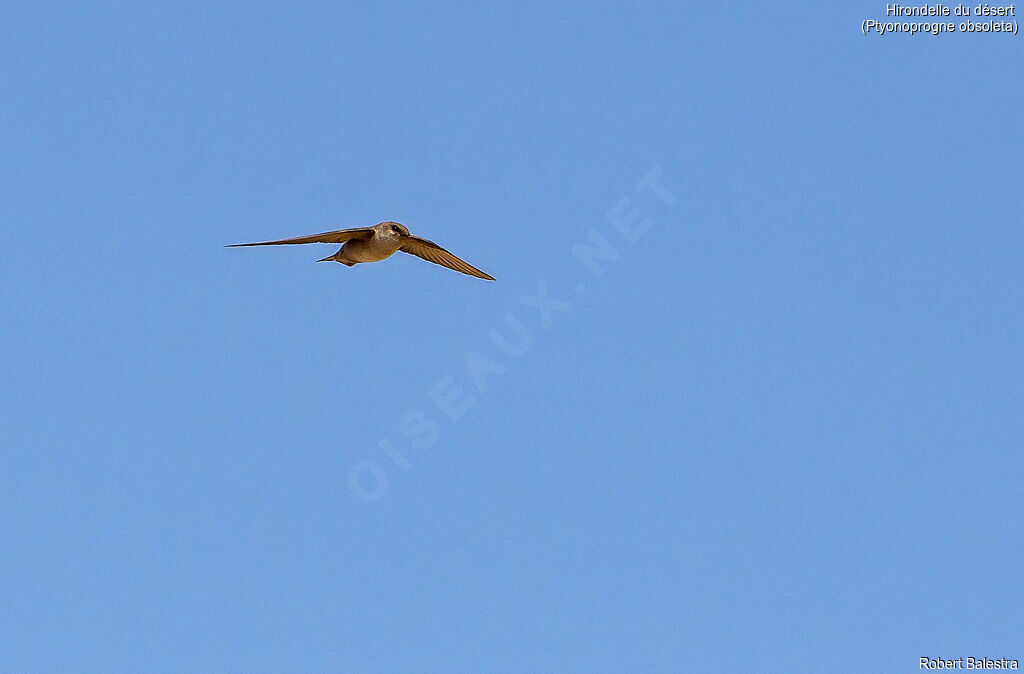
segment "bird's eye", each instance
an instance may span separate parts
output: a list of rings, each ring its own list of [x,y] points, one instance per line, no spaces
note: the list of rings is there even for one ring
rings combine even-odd
[[[400,232],[400,229],[396,226],[392,226],[392,231],[396,232]]]

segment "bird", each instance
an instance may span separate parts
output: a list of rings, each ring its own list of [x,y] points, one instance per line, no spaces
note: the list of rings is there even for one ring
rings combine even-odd
[[[474,277],[494,281],[493,277],[462,260],[434,242],[411,234],[406,226],[394,221],[385,221],[370,227],[345,229],[279,240],[230,245],[226,247],[240,247],[319,243],[342,243],[341,248],[331,256],[318,260],[318,262],[336,262],[351,267],[356,264],[381,261],[400,251],[414,255],[428,261]]]

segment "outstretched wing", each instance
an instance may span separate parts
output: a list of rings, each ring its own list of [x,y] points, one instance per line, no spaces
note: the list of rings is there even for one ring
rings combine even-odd
[[[409,236],[404,239],[400,250],[426,260],[465,274],[484,279],[494,281],[493,277],[467,263],[433,242],[416,236]]]
[[[352,239],[361,239],[371,237],[374,232],[373,228],[365,227],[340,230],[286,239],[262,242],[238,244],[234,244],[226,247],[238,247],[295,244],[322,243],[343,243]]]

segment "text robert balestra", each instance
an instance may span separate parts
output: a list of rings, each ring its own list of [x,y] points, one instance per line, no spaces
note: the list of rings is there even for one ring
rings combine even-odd
[[[920,659],[919,669],[930,670],[1019,670],[1019,663],[1018,659],[999,658],[995,659],[987,658],[962,657],[950,659],[938,658],[932,658],[923,655]]]

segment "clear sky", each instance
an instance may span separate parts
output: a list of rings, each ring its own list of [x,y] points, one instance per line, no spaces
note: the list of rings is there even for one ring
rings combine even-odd
[[[862,36],[859,22],[885,13],[883,1],[841,5],[780,2],[733,6],[710,3],[53,3],[3,2],[0,23],[0,672],[820,672],[917,671],[920,656],[1024,658],[1022,292],[1022,38],[1009,35]],[[333,247],[225,249],[223,245],[398,220],[498,278],[490,284],[402,254],[376,265],[313,264]]]

